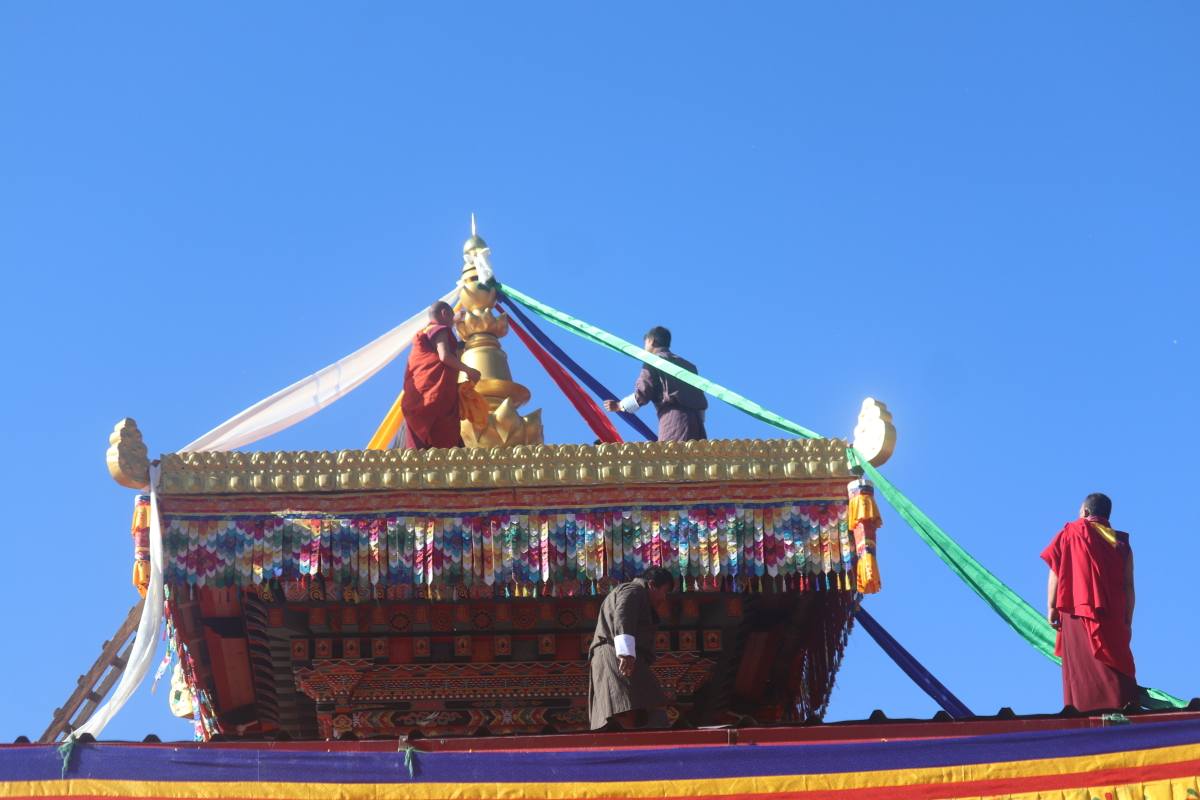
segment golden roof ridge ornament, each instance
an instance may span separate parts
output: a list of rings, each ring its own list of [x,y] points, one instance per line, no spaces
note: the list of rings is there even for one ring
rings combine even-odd
[[[149,461],[147,449],[135,420],[127,417],[117,422],[109,438],[110,446],[106,453],[106,461],[109,472],[113,479],[122,486],[140,491],[145,490],[149,485]]]
[[[891,413],[883,402],[870,397],[863,400],[858,419],[852,435],[853,445],[872,466],[879,467],[889,460],[894,451],[896,443],[896,431]]]
[[[542,444],[543,436],[540,409],[522,416],[517,409],[530,399],[531,394],[525,386],[513,380],[507,357],[499,340],[508,333],[508,319],[505,313],[495,311],[497,295],[488,258],[491,249],[479,234],[474,213],[471,217],[471,236],[463,245],[463,266],[459,284],[459,312],[455,328],[464,342],[463,362],[479,371],[482,376],[475,389],[486,399],[491,413],[485,426],[477,427],[468,420],[461,421],[461,432],[465,446],[469,448],[509,447],[524,444]]]

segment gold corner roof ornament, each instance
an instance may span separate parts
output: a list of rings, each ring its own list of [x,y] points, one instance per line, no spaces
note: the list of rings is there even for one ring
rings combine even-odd
[[[111,476],[119,484],[130,489],[145,490],[149,485],[149,462],[147,448],[135,420],[127,417],[117,422],[109,438],[110,446],[106,453],[106,463]]]
[[[878,467],[887,462],[895,450],[896,438],[896,431],[891,414],[884,403],[869,397],[863,401],[856,425],[853,432],[853,447],[873,466]]]

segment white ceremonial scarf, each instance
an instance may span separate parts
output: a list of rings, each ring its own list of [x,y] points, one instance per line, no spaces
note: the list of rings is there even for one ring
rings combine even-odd
[[[406,350],[414,337],[428,321],[428,308],[423,308],[406,321],[339,361],[281,390],[241,412],[184,447],[181,451],[222,451],[248,445],[296,424],[347,395]],[[142,613],[128,661],[111,696],[89,719],[67,738],[75,738],[86,732],[97,738],[109,722],[124,706],[144,679],[154,659],[158,634],[164,615],[163,543],[157,496],[158,464],[150,466],[150,578]],[[451,303],[459,291],[457,286],[440,299]]]
[[[408,348],[413,338],[428,321],[427,308],[423,308],[406,321],[349,355],[317,372],[294,383],[232,417],[182,448],[181,452],[232,450],[255,442],[294,425],[344,397],[388,364]],[[451,304],[459,290],[455,288],[440,299]]]
[[[72,739],[87,732],[97,739],[108,723],[124,706],[142,682],[153,661],[164,611],[163,544],[156,486],[159,474],[159,466],[153,463],[150,468],[150,515],[149,524],[150,578],[139,624],[127,663],[114,690],[106,702],[96,710],[86,722],[67,737]]]

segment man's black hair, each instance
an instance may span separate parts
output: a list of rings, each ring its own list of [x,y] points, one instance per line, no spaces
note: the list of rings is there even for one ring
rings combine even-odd
[[[1112,507],[1112,501],[1108,496],[1102,493],[1092,493],[1087,496],[1083,503],[1084,510],[1086,515],[1100,517],[1106,519],[1110,518]]]
[[[669,585],[673,591],[675,584],[675,579],[670,571],[662,567],[651,567],[644,572],[642,577],[650,587],[659,587],[665,585]]]
[[[431,305],[429,309],[429,318],[434,321],[443,310],[448,310],[453,311],[453,307],[448,303],[439,299]]]
[[[667,328],[660,326],[655,326],[644,335],[644,339],[648,340],[655,346],[669,349],[671,344],[671,333]]]

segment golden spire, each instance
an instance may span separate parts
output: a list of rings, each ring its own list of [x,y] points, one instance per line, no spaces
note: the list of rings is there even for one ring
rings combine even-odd
[[[476,220],[474,213],[472,211],[471,216],[471,237],[464,243],[463,250],[464,256],[467,256],[474,251],[481,251],[489,249],[486,242],[477,235]],[[469,262],[472,260],[465,257],[465,261]],[[466,271],[464,266],[464,272]]]
[[[524,417],[516,410],[531,398],[527,387],[513,381],[507,358],[499,340],[508,333],[508,319],[505,313],[495,313],[496,287],[480,282],[480,270],[490,272],[488,261],[489,249],[485,241],[478,235],[474,213],[471,217],[471,236],[463,245],[463,264],[459,295],[460,315],[455,328],[465,344],[462,361],[479,370],[482,376],[476,389],[487,400],[491,413],[486,427],[477,430],[467,419],[462,422],[463,441],[469,447],[501,447],[519,444],[540,444],[543,438],[539,409]]]

